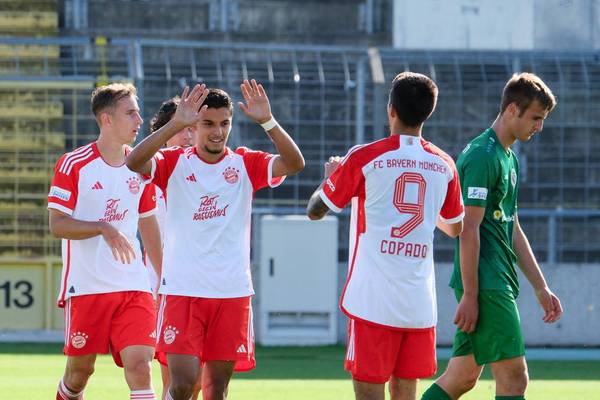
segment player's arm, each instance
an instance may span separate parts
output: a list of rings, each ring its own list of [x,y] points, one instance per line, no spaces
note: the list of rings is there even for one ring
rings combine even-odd
[[[50,231],[55,237],[73,240],[81,240],[90,238],[101,235],[112,250],[115,260],[125,263],[130,263],[135,257],[135,251],[126,236],[110,224],[102,221],[85,221],[76,219],[67,214],[52,208],[49,208],[49,227]]]
[[[310,220],[319,220],[323,218],[330,210],[328,206],[324,203],[320,196],[320,193],[322,189],[322,183],[314,192],[311,196],[308,202],[307,209],[307,214]]]
[[[464,206],[459,175],[453,160],[448,156],[444,154],[445,159],[452,174],[448,182],[444,201],[440,209],[436,223],[436,227],[447,235],[452,238],[456,238],[463,230]]]
[[[527,238],[520,225],[517,214],[515,212],[515,219],[513,229],[513,248],[516,254],[519,267],[534,289],[537,298],[544,311],[543,321],[547,323],[551,323],[555,322],[561,317],[563,310],[559,299],[549,288],[547,284]]]
[[[127,168],[144,175],[150,175],[152,167],[151,159],[162,146],[172,137],[184,128],[188,126],[193,125],[201,119],[202,113],[207,106],[201,106],[208,94],[206,87],[203,83],[202,85],[196,85],[190,92],[188,87],[185,88],[181,96],[181,100],[173,117],[166,125],[147,137],[134,148],[128,155],[126,159]]]
[[[439,229],[447,235],[453,238],[455,238],[462,232],[463,228],[463,222],[462,220],[458,222],[454,223],[445,223],[439,219],[436,223],[437,228]]]
[[[275,124],[272,128],[268,129],[267,133],[277,150],[278,154],[273,161],[272,172],[272,177],[278,177],[296,174],[303,169],[305,165],[303,156],[298,147],[291,137],[279,124]],[[246,103],[238,102],[238,106],[250,119],[259,124],[263,124],[269,121],[273,118],[268,97],[262,85],[258,84],[254,79],[250,81],[246,80],[240,85],[242,94]]]
[[[480,247],[480,233],[479,229],[485,213],[485,208],[476,206],[465,206],[464,226],[462,232],[459,236],[460,266],[463,288],[464,292],[457,309],[454,321],[458,328],[464,332],[469,333],[475,331],[478,317],[478,297],[479,291],[478,270]]]
[[[155,215],[151,215],[139,219],[138,228],[143,245],[147,255],[158,277],[161,277],[162,269],[162,259],[163,255],[162,250],[162,245],[158,221]]]
[[[324,180],[314,192],[311,196],[308,202],[307,209],[307,214],[310,220],[319,220],[323,218],[330,210],[330,209],[321,198],[320,193],[322,190],[323,185],[325,181]],[[324,179],[327,180],[340,163],[342,159],[338,156],[330,157],[328,161],[324,165]]]

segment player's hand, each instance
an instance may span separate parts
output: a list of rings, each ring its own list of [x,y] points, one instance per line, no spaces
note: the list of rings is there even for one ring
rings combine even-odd
[[[538,300],[544,311],[543,321],[546,323],[553,323],[559,320],[563,313],[563,309],[560,301],[556,295],[546,286],[541,289],[535,291],[536,296]]]
[[[109,223],[105,222],[101,224],[101,233],[111,250],[116,261],[129,264],[136,258],[134,248],[125,235]]]
[[[243,112],[253,121],[260,124],[267,122],[272,118],[271,110],[269,101],[265,91],[261,84],[257,84],[256,80],[252,79],[251,81],[245,80],[240,86],[242,94],[246,103],[238,102],[238,105]]]
[[[456,310],[454,321],[453,321],[457,328],[466,333],[473,333],[476,329],[479,309],[477,295],[463,295]]]
[[[204,84],[196,84],[190,92],[188,85],[185,87],[182,93],[180,102],[173,117],[173,120],[180,125],[186,127],[196,124],[202,118],[203,112],[207,109],[207,105],[202,105],[208,95],[209,91]]]
[[[329,157],[328,161],[324,163],[324,178],[326,179],[330,177],[342,160],[342,158],[338,156],[331,156],[333,157]]]

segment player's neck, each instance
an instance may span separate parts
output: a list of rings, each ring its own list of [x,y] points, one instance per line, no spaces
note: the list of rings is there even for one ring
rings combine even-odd
[[[115,140],[108,134],[101,132],[96,143],[101,156],[105,162],[112,166],[120,166],[124,164],[125,160],[125,149],[126,145]]]
[[[211,164],[216,163],[222,159],[223,158],[227,148],[223,148],[223,151],[217,154],[218,153],[212,153],[208,151],[201,146],[197,145],[195,148],[197,154],[200,159],[206,162]]]
[[[496,134],[500,143],[506,151],[517,139],[511,134],[509,129],[505,121],[502,117],[502,115],[498,115],[496,119],[492,124],[492,128]]]
[[[412,136],[417,137],[421,137],[422,124],[417,127],[408,127],[396,120],[392,124],[390,136],[401,135]]]

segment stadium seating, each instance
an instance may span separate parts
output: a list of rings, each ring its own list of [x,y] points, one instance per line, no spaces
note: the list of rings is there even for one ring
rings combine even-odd
[[[87,24],[76,30],[73,25],[64,27],[62,32],[80,36],[49,41],[25,40],[21,43],[8,45],[0,40],[0,77],[26,79],[43,77],[47,85],[53,82],[54,93],[46,88],[46,103],[39,114],[58,119],[58,103],[62,103],[63,126],[45,131],[44,141],[71,149],[92,139],[97,129],[88,112],[88,93],[82,87],[90,87],[91,80],[131,80],[138,86],[144,121],[148,121],[163,100],[181,92],[183,86],[199,81],[226,89],[236,101],[240,99],[239,86],[241,78],[252,77],[262,82],[273,100],[273,114],[297,140],[306,158],[306,169],[275,191],[261,191],[257,195],[255,206],[302,213],[308,197],[321,180],[323,161],[331,154],[343,155],[358,140],[371,141],[387,135],[385,107],[388,85],[396,73],[407,69],[431,75],[439,85],[440,97],[436,112],[426,126],[424,135],[456,157],[469,140],[488,126],[495,117],[503,84],[514,71],[531,71],[540,75],[558,95],[559,107],[546,121],[543,133],[527,144],[515,147],[521,162],[521,189],[520,204],[531,241],[543,260],[556,253],[555,261],[599,261],[600,249],[594,239],[599,233],[598,216],[563,212],[573,209],[594,210],[600,202],[600,142],[594,140],[600,119],[600,60],[594,52],[403,51],[387,48],[389,28],[379,19],[369,36],[359,21],[361,1],[302,2],[315,16],[315,27],[321,26],[325,17],[321,3],[326,4],[349,23],[327,27],[330,43],[346,43],[348,37],[365,46],[371,41],[380,46],[385,84],[374,84],[366,47],[249,43],[268,37],[274,40],[293,42],[294,30],[305,25],[303,13],[287,13],[300,19],[288,27],[279,21],[270,29],[259,23],[270,15],[279,16],[281,7],[294,7],[291,1],[272,2],[243,0],[221,2],[237,9],[229,10],[225,21],[220,21],[215,1],[181,2],[182,30],[176,32],[165,14],[166,8],[179,6],[177,1],[121,1],[118,7],[111,7],[108,1],[88,0]],[[262,130],[237,111],[230,144],[272,150],[272,145]],[[99,9],[131,20],[116,31],[119,18],[105,18],[110,23],[103,29]],[[452,242],[440,241],[437,254],[447,261],[452,256]],[[20,146],[4,125],[0,125],[0,133],[8,140],[4,146]],[[4,112],[13,117],[27,110],[29,106],[21,105]],[[86,81],[83,86],[59,89],[64,81]],[[319,44],[318,35],[299,31],[298,36]],[[375,10],[380,13],[390,2],[374,0]],[[151,15],[157,23],[149,26],[143,22]],[[108,40],[100,40],[90,35],[109,35]],[[34,139],[27,141],[28,146],[42,146]],[[236,21],[234,16],[244,14],[248,20]],[[28,60],[38,67],[25,69]],[[346,243],[340,241],[343,260]],[[63,139],[57,138],[58,132],[66,132]],[[220,39],[239,41],[233,45]],[[192,38],[206,41],[182,40]]]

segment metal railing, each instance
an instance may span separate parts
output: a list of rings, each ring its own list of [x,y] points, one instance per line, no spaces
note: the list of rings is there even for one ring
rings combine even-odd
[[[528,70],[538,73],[557,94],[559,105],[546,122],[544,131],[530,142],[516,147],[521,164],[520,204],[523,224],[536,250],[548,261],[598,261],[597,211],[600,204],[600,141],[594,139],[600,132],[600,108],[593,99],[600,98],[600,65],[594,52],[525,52],[405,51],[334,46],[288,45],[114,38],[105,40],[81,38],[0,38],[0,82],[44,83],[56,87],[52,99],[63,102],[63,124],[65,151],[93,140],[98,129],[88,110],[89,89],[60,90],[61,83],[125,80],[133,81],[138,88],[144,118],[147,122],[163,100],[179,93],[184,85],[200,81],[227,90],[235,100],[241,99],[239,84],[242,79],[254,77],[263,82],[272,100],[274,115],[294,137],[304,153],[307,165],[302,173],[289,179],[279,190],[258,192],[256,200],[258,206],[302,210],[309,196],[322,179],[322,162],[333,154],[343,155],[355,143],[370,141],[387,135],[386,98],[389,84],[396,73],[405,69],[425,73],[433,77],[440,88],[438,107],[424,128],[424,136],[455,157],[471,138],[487,127],[495,117],[503,84],[514,71]],[[230,144],[270,150],[272,145],[263,132],[241,114],[236,115]],[[438,248],[442,255],[451,252],[452,244],[440,239]]]

